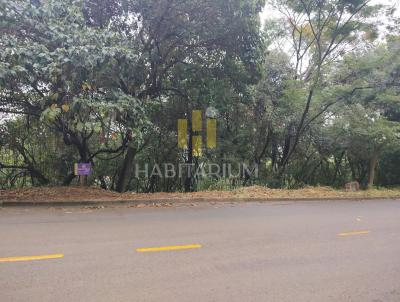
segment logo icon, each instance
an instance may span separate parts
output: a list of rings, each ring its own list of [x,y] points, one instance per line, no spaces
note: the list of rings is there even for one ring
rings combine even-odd
[[[187,119],[178,119],[178,147],[181,149],[188,149],[191,142],[192,153],[193,157],[201,157],[203,149],[203,129],[205,125],[206,132],[205,144],[208,149],[212,149],[216,148],[217,125],[217,121],[215,117],[217,116],[217,111],[213,108],[208,108],[205,115],[206,117],[204,125],[203,123],[203,112],[200,110],[193,110],[192,115],[191,122]],[[191,138],[191,141],[188,140]]]

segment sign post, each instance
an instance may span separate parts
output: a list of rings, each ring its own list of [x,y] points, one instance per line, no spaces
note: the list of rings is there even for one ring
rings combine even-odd
[[[87,184],[87,176],[91,174],[91,163],[75,163],[74,166],[74,174],[77,176],[79,176],[79,181],[81,186],[86,186]]]

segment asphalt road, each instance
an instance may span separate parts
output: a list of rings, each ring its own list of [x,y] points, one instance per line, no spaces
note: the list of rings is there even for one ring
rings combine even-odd
[[[400,302],[400,201],[370,201],[292,202],[186,206],[167,208],[127,208],[123,207],[100,209],[66,208],[62,209],[6,208],[0,209],[0,301],[37,301],[44,302],[83,301],[87,302],[136,301],[280,301],[319,301]],[[189,249],[139,252],[136,249],[177,246],[196,245]],[[18,256],[42,256],[55,254],[54,259],[35,260],[12,258]]]

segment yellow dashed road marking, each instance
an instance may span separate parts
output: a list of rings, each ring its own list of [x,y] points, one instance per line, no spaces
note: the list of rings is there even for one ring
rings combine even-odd
[[[194,244],[192,245],[173,246],[158,247],[152,248],[142,248],[136,249],[136,251],[141,253],[148,252],[157,252],[164,251],[179,250],[194,249],[198,249],[202,247],[202,246],[198,244]]]
[[[0,258],[0,263],[11,262],[28,261],[43,260],[52,259],[63,258],[64,256],[64,254],[52,254],[50,255],[31,256],[12,257],[2,258]]]
[[[351,232],[339,233],[338,236],[341,237],[353,236],[358,235],[365,235],[370,233],[370,231],[355,231]]]

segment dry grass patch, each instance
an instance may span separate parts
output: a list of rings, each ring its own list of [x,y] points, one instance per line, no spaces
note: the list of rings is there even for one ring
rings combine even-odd
[[[229,199],[233,201],[240,199],[263,199],[268,200],[291,199],[351,199],[355,198],[359,199],[368,198],[400,198],[400,189],[375,189],[367,191],[351,192],[324,187],[309,187],[295,190],[275,189],[271,189],[259,186],[241,188],[231,191],[211,191],[188,193],[159,193],[149,194],[128,192],[123,194],[92,187],[85,188],[79,187],[51,187],[29,188],[10,190],[0,190],[0,201],[17,202],[58,202],[101,201],[143,201],[150,200],[171,201],[178,200],[176,201],[207,200],[224,200]]]

